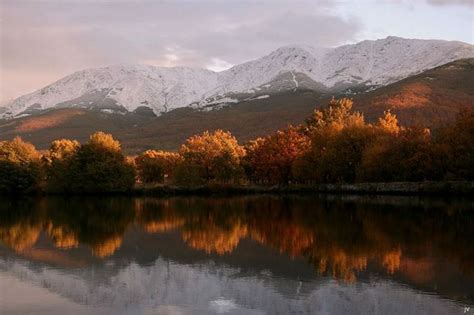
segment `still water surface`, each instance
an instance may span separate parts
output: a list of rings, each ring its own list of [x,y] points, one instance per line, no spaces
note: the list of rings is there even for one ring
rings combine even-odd
[[[341,196],[299,197],[250,196],[226,198],[183,197],[171,198],[54,198],[11,200],[0,200],[0,314],[302,314],[474,314],[474,208],[472,200],[423,199],[411,197],[363,197]]]

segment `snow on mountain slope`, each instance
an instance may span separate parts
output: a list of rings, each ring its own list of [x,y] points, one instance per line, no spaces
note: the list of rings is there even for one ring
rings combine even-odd
[[[217,75],[213,71],[180,67],[172,68],[163,68],[141,65],[128,65],[126,66],[115,66],[79,71],[35,92],[16,99],[8,108],[12,115],[16,115],[28,109],[47,109],[68,102],[67,107],[77,106],[82,107],[96,107],[106,98],[113,100],[117,106],[132,111],[141,106],[148,106],[158,113],[180,106],[185,106],[195,100],[199,96],[216,85]]]
[[[417,40],[389,37],[385,39],[372,41],[365,41],[352,45],[347,45],[332,49],[318,49],[310,47],[288,46],[280,48],[268,55],[256,60],[239,65],[221,73],[219,82],[223,82],[214,91],[220,94],[243,91],[265,84],[281,73],[288,72],[293,73],[302,73],[317,82],[331,89],[339,84],[357,84],[366,83],[370,85],[386,85],[420,72],[462,58],[474,57],[474,46],[465,43],[434,40]]]
[[[278,49],[268,55],[256,60],[244,63],[233,67],[228,70],[219,73],[219,80],[220,84],[210,93],[221,94],[232,92],[242,92],[259,86],[269,82],[281,73],[290,72],[299,72],[307,74],[318,74],[322,57],[326,53],[327,49],[315,49],[310,47],[288,46]],[[315,81],[320,82],[319,78],[312,77]]]
[[[385,39],[373,41],[364,41],[354,45],[349,45],[336,48],[324,57],[322,72],[326,77],[323,83],[328,86],[332,86],[340,82],[367,82],[372,85],[386,85],[420,72],[458,59],[474,57],[474,46],[461,42],[434,40],[424,40],[406,39],[395,37],[389,37]]]
[[[200,106],[230,102],[235,102],[233,97],[240,94],[247,98],[277,92],[274,87],[278,86],[278,91],[285,89],[289,90],[301,88],[298,79],[303,77],[314,81],[312,85],[306,82],[305,87],[321,87],[334,90],[363,85],[372,88],[389,84],[417,73],[458,59],[474,57],[474,46],[465,43],[448,41],[406,39],[395,37],[372,41],[365,41],[352,45],[347,45],[331,49],[300,46],[286,46],[256,60],[244,63],[218,73],[207,70],[180,67],[172,68],[157,67],[141,65],[117,66],[79,71],[37,91],[14,100],[0,116],[10,117],[52,107],[74,107],[107,108],[112,107],[124,111],[133,111],[142,106],[150,107],[156,114],[195,103]]]

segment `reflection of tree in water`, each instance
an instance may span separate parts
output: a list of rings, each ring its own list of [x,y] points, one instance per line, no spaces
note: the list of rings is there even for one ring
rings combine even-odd
[[[302,257],[312,264],[318,273],[349,282],[355,281],[359,272],[365,270],[369,263],[374,263],[389,275],[402,271],[416,282],[422,283],[430,280],[433,273],[430,256],[444,257],[457,266],[463,273],[472,275],[474,268],[474,250],[471,245],[474,238],[474,214],[456,205],[429,203],[399,204],[391,202],[383,204],[366,201],[319,200],[308,198],[281,198],[267,197],[220,198],[174,198],[168,199],[146,198],[135,199],[123,198],[96,198],[74,199],[50,198],[39,201],[0,201],[0,241],[16,251],[21,252],[35,244],[41,231],[45,231],[58,249],[69,249],[84,243],[90,247],[93,255],[102,258],[112,255],[121,245],[123,235],[129,226],[136,224],[149,233],[161,233],[175,229],[180,231],[183,239],[188,246],[207,253],[226,254],[231,253],[243,238],[248,238],[294,258]]]
[[[0,203],[0,239],[2,243],[16,251],[21,252],[30,248],[37,242],[42,228],[41,211],[43,203],[35,204],[35,200],[23,199],[16,200],[3,200]],[[36,207],[36,211],[31,211],[29,210]]]
[[[16,251],[21,252],[33,246],[37,241],[41,231],[41,227],[37,225],[33,225],[28,222],[19,222],[10,226],[0,228],[0,238],[4,244],[10,247]]]
[[[98,242],[91,244],[92,250],[93,255],[98,257],[100,258],[104,258],[112,255],[120,246],[122,242],[122,236],[120,235],[112,235],[108,237],[103,239],[102,239]]]
[[[467,272],[470,268],[464,266],[472,266],[474,259],[467,249],[467,255],[460,255],[463,250],[456,244],[465,244],[473,240],[474,213],[460,209],[453,212],[453,207],[446,203],[434,204],[429,203],[399,204],[395,199],[385,204],[365,202],[341,201],[318,201],[303,198],[287,199],[264,197],[247,197],[228,200],[222,199],[204,199],[196,198],[160,200],[156,199],[149,199],[146,209],[156,209],[153,224],[181,230],[183,238],[190,247],[210,253],[224,254],[229,253],[237,246],[240,240],[247,237],[290,256],[306,258],[319,273],[350,282],[355,281],[358,272],[365,270],[371,261],[385,270],[386,274],[393,274],[402,269],[404,273],[410,274],[412,268],[427,268],[425,261],[436,250],[438,256],[444,256],[446,251],[453,254],[450,260]],[[462,230],[457,227],[461,221],[466,225]],[[433,248],[434,243],[442,246]]]
[[[76,247],[80,244],[85,244],[90,246],[94,255],[103,258],[111,255],[120,247],[122,238],[128,226],[133,222],[135,215],[132,202],[128,199],[102,199],[96,198],[76,199],[48,198],[40,201],[32,200],[13,206],[10,201],[1,201],[0,206],[2,219],[0,225],[0,240],[9,247],[18,252],[28,249],[35,245],[41,231],[45,232],[51,239],[56,247],[60,249],[68,249]],[[18,209],[14,212],[10,209]]]
[[[205,228],[196,229],[195,228],[184,230],[182,234],[183,239],[190,247],[210,253],[224,254],[232,252],[237,246],[240,240],[247,236],[247,228],[244,224],[237,222],[227,227],[223,227],[215,224],[212,219],[206,221]]]
[[[183,217],[176,214],[170,204],[169,200],[161,200],[157,203],[154,199],[144,198],[135,199],[136,220],[145,231],[149,233],[157,233],[169,231],[183,226],[185,221]]]
[[[369,244],[365,243],[361,226],[354,221],[353,209],[349,206],[339,208],[319,205],[303,200],[295,203],[290,200],[286,203],[279,202],[276,198],[275,202],[267,201],[266,205],[259,206],[258,214],[252,217],[249,223],[252,238],[266,245],[288,254],[292,257],[304,257],[313,265],[318,273],[330,275],[335,278],[351,282],[356,280],[356,273],[366,268],[368,260],[373,258],[368,248]]]
[[[53,241],[56,248],[63,249],[77,248],[79,244],[79,241],[75,231],[68,226],[54,226],[51,221],[46,224],[46,231],[48,235]]]
[[[224,254],[232,252],[238,244],[241,239],[247,236],[247,230],[245,224],[239,222],[240,217],[233,214],[241,212],[235,209],[241,210],[244,203],[241,201],[233,202],[231,205],[223,199],[175,199],[165,200],[151,199],[142,199],[137,201],[138,221],[145,230],[153,233],[166,231],[178,228],[181,230],[183,239],[190,247],[210,253]]]
[[[181,231],[183,239],[190,247],[210,253],[224,254],[232,252],[237,246],[242,238],[246,237],[248,233],[246,223],[244,222],[245,218],[242,214],[245,204],[242,200],[237,199],[230,204],[224,199],[215,199],[207,202],[202,199],[186,203],[180,202],[179,205],[181,212],[186,213],[186,222]],[[185,208],[193,210],[185,212]]]
[[[92,252],[95,256],[103,258],[111,255],[120,247],[123,235],[129,225],[133,222],[135,215],[132,200],[125,198],[88,198],[82,201],[74,199],[54,199],[52,207],[56,211],[51,211],[51,220],[55,226],[67,227],[67,230],[72,230],[79,242],[89,245],[92,249]],[[68,233],[64,236],[69,238]]]

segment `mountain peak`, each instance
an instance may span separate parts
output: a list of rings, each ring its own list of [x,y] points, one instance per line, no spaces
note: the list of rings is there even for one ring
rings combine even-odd
[[[321,47],[318,46],[314,46],[305,44],[290,44],[292,45],[288,45],[282,46],[278,48],[271,53],[270,54],[277,52],[301,52],[313,54],[318,52],[321,51],[325,52],[331,49],[327,48]]]

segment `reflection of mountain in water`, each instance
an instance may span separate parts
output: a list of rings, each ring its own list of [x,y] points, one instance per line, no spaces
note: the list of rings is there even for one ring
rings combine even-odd
[[[10,262],[0,258],[0,269],[5,269],[26,281],[41,285],[78,303],[97,306],[107,306],[122,310],[127,308],[129,313],[136,313],[135,308],[153,308],[163,305],[171,305],[202,310],[212,308],[214,302],[227,302],[227,308],[236,313],[249,314],[248,308],[268,314],[318,313],[337,314],[371,314],[375,313],[386,314],[447,314],[459,312],[463,306],[429,295],[424,295],[390,281],[378,280],[371,284],[363,283],[356,286],[340,285],[333,281],[318,282],[314,280],[302,282],[297,280],[276,278],[264,273],[251,276],[242,276],[239,269],[210,264],[186,265],[158,259],[151,265],[142,266],[132,263],[113,272],[101,270],[100,277],[97,267],[91,266],[85,269],[62,271],[46,268],[38,269],[31,263]],[[115,269],[111,266],[106,268]]]
[[[85,303],[97,303],[94,299],[103,296],[103,300],[119,298],[114,288],[119,282],[124,284],[124,292],[131,300],[135,294],[139,300],[147,292],[154,292],[153,296],[177,296],[173,290],[197,290],[190,284],[205,276],[198,293],[202,295],[219,293],[225,296],[245,296],[244,290],[269,295],[262,309],[268,310],[286,294],[294,297],[296,290],[305,295],[304,301],[284,302],[296,310],[311,302],[315,295],[334,290],[358,299],[368,294],[382,294],[376,298],[404,299],[402,290],[384,280],[377,281],[377,293],[363,283],[375,276],[394,280],[461,300],[470,301],[474,299],[474,250],[471,245],[474,238],[474,216],[470,202],[442,202],[409,198],[392,198],[375,201],[371,198],[356,200],[301,198],[279,198],[266,196],[225,199],[202,198],[142,199],[115,198],[103,199],[92,198],[83,200],[54,198],[0,202],[0,241],[18,254],[12,256],[6,249],[0,249],[1,267],[36,283],[48,283],[48,287],[67,296],[88,296],[77,292],[78,288],[94,292]],[[363,280],[357,287],[338,286],[324,277],[324,285],[318,284],[308,266],[317,273],[347,283]],[[248,296],[240,302],[250,306],[259,302]],[[60,266],[58,270],[41,268],[42,264]],[[148,301],[147,303],[174,303],[169,301]],[[109,263],[104,265],[100,260],[107,257]],[[74,291],[67,295],[68,288]]]

